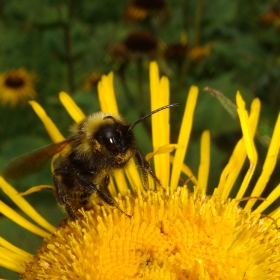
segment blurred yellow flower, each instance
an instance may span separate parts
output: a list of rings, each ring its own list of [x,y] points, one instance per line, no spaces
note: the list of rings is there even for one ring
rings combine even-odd
[[[151,15],[155,15],[159,16],[160,14],[164,14],[166,18],[167,17],[169,12],[166,4],[164,0],[132,0],[127,3],[127,4],[124,11],[123,16],[124,19],[130,21],[141,21],[145,20],[148,16],[149,14]]]
[[[83,83],[83,88],[87,91],[89,91],[93,89],[97,88],[98,83],[100,80],[102,76],[102,74],[98,72],[93,72],[87,77],[86,78]]]
[[[208,45],[202,46],[197,46],[192,48],[189,53],[190,58],[195,61],[198,61],[202,59],[211,55],[212,48],[208,43]]]
[[[110,184],[110,192],[125,212],[131,214],[131,219],[119,211],[105,204],[95,203],[90,211],[81,211],[81,218],[73,222],[69,222],[57,229],[49,224],[0,176],[0,185],[4,192],[29,216],[46,230],[41,229],[26,220],[2,202],[0,208],[2,213],[25,228],[45,238],[43,245],[34,256],[14,246],[4,239],[0,239],[0,265],[19,273],[22,279],[249,279],[280,279],[280,234],[278,230],[279,225],[280,209],[276,209],[267,217],[262,217],[261,213],[279,197],[280,184],[272,192],[256,209],[252,209],[256,197],[260,197],[276,164],[280,142],[280,116],[277,121],[262,172],[244,209],[239,206],[253,174],[258,158],[253,140],[260,111],[260,102],[256,98],[252,103],[250,112],[246,111],[245,104],[239,92],[236,96],[237,109],[243,136],[237,144],[227,165],[221,173],[219,185],[211,195],[206,195],[210,161],[210,131],[203,132],[201,139],[201,152],[198,176],[194,175],[184,163],[192,126],[193,115],[198,95],[198,87],[192,86],[189,93],[177,143],[169,144],[169,109],[152,116],[153,152],[146,157],[154,157],[155,171],[165,189],[144,191],[135,165],[131,164],[124,174],[118,171],[115,175],[116,185]],[[169,83],[166,77],[159,78],[158,68],[154,62],[150,65],[151,111],[169,103]],[[113,74],[103,76],[98,86],[100,104],[103,111],[117,112],[113,86]],[[32,101],[33,107],[47,128],[54,141],[61,141],[61,135],[39,105]],[[60,93],[60,99],[74,120],[78,122],[84,118],[83,113],[66,93]],[[247,157],[250,162],[250,166],[242,182],[237,197],[229,199],[229,194]],[[196,184],[191,192],[186,185],[178,186],[180,177],[183,172]],[[171,157],[170,152],[175,149],[175,153]],[[132,189],[128,188],[127,181],[131,184]]]
[[[35,90],[35,84],[36,76],[34,73],[30,72],[23,68],[18,69],[9,71],[10,72],[0,73],[0,103],[3,105],[8,105],[15,106],[22,103],[27,102],[27,100],[33,99],[37,97],[37,94]]]

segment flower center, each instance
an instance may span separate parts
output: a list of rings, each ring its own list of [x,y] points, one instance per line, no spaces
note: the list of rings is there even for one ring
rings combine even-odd
[[[5,83],[6,86],[12,88],[17,88],[15,89],[22,87],[24,85],[24,81],[21,77],[15,76],[10,76],[6,78]]]
[[[165,2],[161,0],[156,0],[152,1],[148,0],[134,0],[133,3],[135,6],[140,8],[154,10],[160,10],[164,8],[165,8]]]
[[[133,52],[151,52],[156,50],[157,46],[157,42],[156,38],[151,35],[150,33],[143,31],[136,31],[127,36],[129,37],[127,37],[124,42],[124,43],[129,50]]]

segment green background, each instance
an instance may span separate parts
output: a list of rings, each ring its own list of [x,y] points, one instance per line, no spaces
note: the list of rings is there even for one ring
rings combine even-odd
[[[240,90],[248,108],[255,97],[261,98],[262,106],[259,130],[260,135],[256,142],[259,154],[259,162],[251,186],[260,173],[267,147],[262,139],[270,137],[279,111],[280,97],[280,59],[279,28],[277,24],[277,9],[278,1],[242,1],[238,0],[196,1],[181,1],[175,0],[165,1],[165,10],[149,11],[147,19],[140,21],[126,21],[123,15],[129,1],[99,0],[64,1],[56,0],[43,1],[31,0],[5,0],[0,2],[0,72],[5,72],[22,67],[37,74],[36,90],[38,94],[38,102],[42,105],[61,131],[67,138],[72,121],[58,100],[58,93],[63,90],[69,93],[86,114],[99,110],[96,85],[88,92],[83,87],[84,80],[92,71],[104,74],[114,71],[114,84],[120,111],[127,121],[132,122],[149,112],[149,61],[156,60],[159,65],[161,75],[166,75],[170,80],[171,102],[180,102],[184,104],[191,84],[197,85],[200,90],[194,121],[194,126],[186,158],[186,162],[197,175],[199,160],[199,143],[202,131],[209,128],[211,135],[211,162],[209,182],[209,195],[219,182],[219,176],[241,134],[238,121],[232,118],[219,101],[203,88],[207,86],[217,89],[234,102],[236,91]],[[51,143],[49,136],[29,105],[25,104],[14,108],[0,106],[0,169],[14,157]],[[29,252],[34,253],[42,241],[0,215],[0,235]],[[129,33],[137,30],[144,30],[152,34],[158,43],[158,47],[148,52],[135,52],[127,50],[124,56],[116,56],[112,50],[117,46],[122,46]],[[63,216],[51,191],[45,190],[26,197],[40,213],[56,226]],[[43,184],[52,184],[51,171],[47,168],[41,172],[16,181],[9,181],[21,192],[34,185]],[[136,127],[135,133],[139,149],[145,154],[151,151],[150,138],[150,125],[148,121]],[[179,44],[182,32],[188,33],[187,53],[174,59],[167,59],[163,54],[166,47],[173,44]],[[176,141],[184,106],[171,110],[172,140]],[[211,46],[211,54],[198,60],[192,60],[189,54],[192,48],[207,45]],[[264,198],[279,182],[278,174],[274,174],[263,194]],[[0,278],[18,279],[17,275],[4,269],[0,269]],[[14,208],[14,206],[1,191],[0,198]],[[247,171],[248,161],[242,173]],[[264,21],[265,17],[272,20]]]

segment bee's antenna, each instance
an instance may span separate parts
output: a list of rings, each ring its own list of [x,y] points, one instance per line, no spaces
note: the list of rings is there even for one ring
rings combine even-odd
[[[136,125],[152,115],[160,111],[168,108],[180,106],[180,103],[172,103],[174,104],[170,104],[159,108],[151,112],[145,116],[139,119],[131,125],[128,129],[129,130],[130,130]]]

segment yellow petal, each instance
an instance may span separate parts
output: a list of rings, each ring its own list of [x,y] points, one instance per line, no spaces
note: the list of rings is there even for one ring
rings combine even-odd
[[[18,195],[23,196],[24,196],[40,191],[46,189],[50,189],[54,191],[55,191],[55,188],[53,186],[47,185],[38,185],[40,186],[35,186],[30,188],[26,191],[24,192],[18,193]]]
[[[266,199],[266,200],[261,203],[253,212],[254,213],[261,213],[266,209],[275,201],[280,197],[280,184],[275,188],[273,190]],[[252,208],[251,206],[250,209]]]
[[[226,199],[228,197],[237,178],[245,161],[246,157],[246,152],[243,137],[242,139],[238,141],[237,145],[236,145],[228,163],[221,173],[220,179],[218,187],[219,193],[221,193],[222,199]]]
[[[114,114],[118,114],[118,109],[114,91],[113,82],[113,72],[110,72],[107,76],[105,75],[102,76],[101,80],[98,84],[98,94],[100,106],[102,111],[105,112],[109,112]]]
[[[188,145],[190,135],[193,121],[193,116],[196,103],[198,95],[198,89],[196,86],[192,86],[190,89],[188,97],[182,122],[181,123],[181,127],[179,135],[178,144],[180,146],[184,148],[178,148],[175,153],[173,166],[172,168],[171,183],[170,185],[173,190],[177,187],[186,152]]]
[[[196,177],[193,173],[189,166],[188,166],[185,164],[182,165],[182,168],[181,172],[186,175],[187,175],[188,179],[188,180],[192,181],[195,186],[197,186],[198,185],[198,181]],[[173,164],[174,162],[174,156],[170,156],[171,163]],[[184,184],[186,183],[185,181]]]
[[[36,222],[44,228],[51,232],[55,232],[55,227],[54,227],[43,218],[24,198],[20,196],[18,192],[7,182],[5,181],[3,177],[0,176],[0,186],[1,188],[8,197],[25,213]]]
[[[102,111],[105,112],[109,112],[115,114],[119,114],[113,85],[113,72],[110,72],[107,76],[105,75],[102,76],[101,80],[98,84],[98,94],[100,106]],[[115,177],[116,182],[119,187],[120,191],[123,192],[123,190],[127,190],[127,186],[125,178],[123,172],[116,172]],[[126,173],[127,172],[130,172],[131,169],[127,169]],[[113,189],[113,185],[111,185],[109,189]],[[131,174],[127,176],[131,177]]]
[[[201,140],[200,157],[200,163],[198,173],[198,185],[201,189],[203,194],[205,194],[207,189],[208,178],[210,169],[210,130],[209,132],[208,130],[203,132]]]
[[[65,139],[56,126],[49,117],[46,113],[45,111],[37,102],[33,101],[29,101],[29,103],[32,107],[35,112],[44,124],[45,128],[47,131],[53,142],[55,142],[55,143],[63,141]]]
[[[252,196],[261,196],[263,191],[265,188],[275,167],[277,160],[279,152],[280,142],[280,115],[279,113],[278,117],[273,133],[265,161],[263,165],[263,167],[262,172],[257,182],[251,195]],[[251,209],[255,203],[257,201],[251,200],[249,200],[246,205],[244,209]]]
[[[166,144],[168,145],[161,146],[153,152],[147,154],[146,156],[146,160],[149,161],[151,160],[151,158],[157,155],[164,154],[168,154],[172,152],[176,149],[179,148],[179,145],[175,144]],[[159,177],[161,178],[160,175]]]
[[[82,111],[77,105],[74,101],[67,93],[62,91],[62,92],[59,93],[59,97],[61,102],[67,111],[68,113],[76,123],[79,123],[85,119],[86,117]]]
[[[220,181],[218,187],[219,192],[222,196],[222,199],[226,199],[229,195],[231,190],[235,183],[239,174],[245,162],[247,155],[243,137],[237,144],[227,165],[222,172],[220,177]],[[250,125],[253,136],[255,134],[258,122],[260,111],[260,103],[259,99],[254,99],[251,105],[249,120]],[[245,189],[241,190],[240,188],[238,195],[237,194],[238,199],[242,198],[245,192]]]
[[[270,217],[275,220],[277,224],[277,228],[279,228],[280,226],[280,207],[278,207],[278,208],[270,213],[269,216]]]
[[[123,195],[126,195],[127,193],[128,187],[124,174],[123,170],[118,170],[114,171],[114,179],[115,179],[118,191],[119,192]]]
[[[159,72],[157,64],[155,62],[151,62],[150,67],[150,71],[151,111],[152,111],[169,104],[169,82],[167,78],[163,77],[159,80]],[[153,150],[157,150],[159,147],[164,146],[169,144],[170,138],[170,128],[169,117],[170,113],[168,108],[151,116],[152,122],[152,128]],[[161,183],[164,187],[169,185],[170,171],[170,157],[168,153],[165,153],[154,157],[155,168],[155,172],[160,179],[161,177]]]
[[[31,223],[27,220],[21,216],[15,211],[7,205],[0,201],[0,212],[8,218],[16,223],[22,227],[42,237],[45,237],[49,235],[50,234]]]
[[[248,170],[242,183],[238,193],[242,194],[242,192],[246,190],[248,186],[254,172],[257,162],[258,157],[257,154],[253,139],[253,135],[249,124],[248,114],[245,108],[245,103],[241,96],[239,92],[237,92],[236,98],[237,106],[237,110],[240,121],[245,146],[246,150],[250,163],[249,169]],[[237,195],[236,198],[238,199],[242,198]]]
[[[0,253],[2,260],[6,260],[12,262],[20,264],[23,264],[24,261],[29,260],[29,261],[32,260],[32,257],[28,259],[24,256],[19,255],[12,252],[6,249],[7,248],[0,247]]]
[[[134,161],[134,159],[131,159],[126,169],[125,168],[125,173],[130,184],[130,186],[134,186],[132,187],[138,190],[144,190],[141,180],[140,175],[139,177],[139,172]],[[123,190],[122,193],[126,193],[124,192],[128,190]]]
[[[27,258],[31,258],[32,256],[33,255],[17,247],[6,240],[4,238],[0,237],[0,246],[1,246],[14,253],[23,257]]]
[[[13,258],[14,255],[7,252],[1,252],[0,250],[0,266],[12,271],[19,273],[23,273],[25,270],[23,264],[24,263],[19,262]]]

